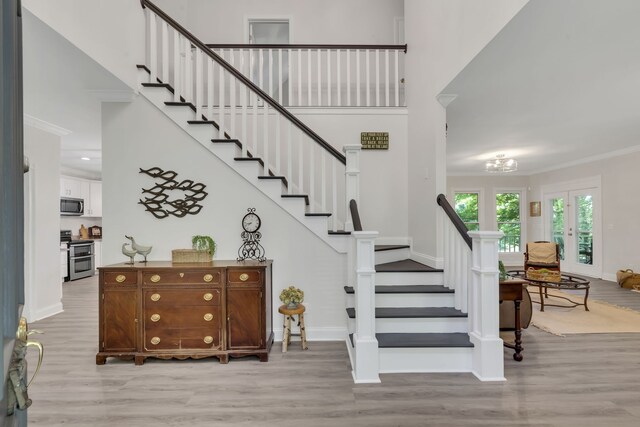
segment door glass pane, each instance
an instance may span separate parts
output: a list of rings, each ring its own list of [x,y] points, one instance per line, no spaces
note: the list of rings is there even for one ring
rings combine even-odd
[[[520,252],[521,233],[520,212],[520,193],[500,193],[496,195],[496,207],[497,229],[503,232],[504,236],[499,243],[499,252]]]
[[[282,81],[282,98],[288,98],[289,66],[288,50],[272,49],[271,52],[267,49],[263,49],[263,57],[262,70],[259,69],[260,65],[259,50],[251,50],[253,57],[252,61],[253,67],[254,83],[259,84],[259,73],[262,73],[263,89],[278,101],[284,105],[288,105],[288,99],[279,99],[279,86]],[[289,21],[265,20],[249,20],[249,40],[250,44],[277,44],[284,45],[289,44]],[[282,53],[282,77],[279,76],[279,62]],[[270,62],[269,54],[274,59]]]
[[[455,211],[465,224],[469,231],[479,231],[478,193],[455,193]]]
[[[577,196],[575,200],[577,209],[576,215],[577,215],[576,225],[577,239],[576,238],[577,249],[576,253],[578,254],[577,261],[582,264],[593,264],[593,203],[591,195],[580,195],[582,196]]]
[[[555,198],[551,200],[551,229],[552,241],[556,242],[559,246],[560,255],[560,259],[564,260],[564,198]]]

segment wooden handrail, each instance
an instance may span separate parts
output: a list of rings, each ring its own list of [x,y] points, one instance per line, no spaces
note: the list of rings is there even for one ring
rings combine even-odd
[[[353,199],[351,199],[349,205],[350,210],[354,229],[354,231],[362,231],[362,226],[356,201]]]
[[[327,142],[275,100],[235,68],[214,52],[187,30],[158,7],[149,0],[141,0],[141,4],[143,8],[147,7],[185,37],[193,44],[230,73],[237,79],[247,86],[261,98],[327,151],[341,163],[346,165],[346,160],[345,156]]]
[[[400,50],[407,54],[407,44],[401,45],[360,45],[338,44],[206,44],[207,47],[214,49],[304,49],[327,50]]]
[[[454,209],[449,203],[445,195],[439,194],[437,197],[437,202],[442,208],[466,243],[472,251],[472,239],[468,234],[468,230],[466,226]]]

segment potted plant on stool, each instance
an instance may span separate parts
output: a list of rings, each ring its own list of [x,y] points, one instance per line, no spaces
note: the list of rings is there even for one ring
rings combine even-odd
[[[297,308],[300,303],[304,300],[304,292],[294,286],[290,286],[282,290],[279,297],[282,302],[287,305],[287,309],[293,309]]]

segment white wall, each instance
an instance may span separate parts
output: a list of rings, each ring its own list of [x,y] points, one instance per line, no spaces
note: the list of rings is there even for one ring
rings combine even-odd
[[[172,249],[189,248],[192,234],[210,234],[218,244],[216,259],[235,259],[241,243],[241,219],[249,207],[255,207],[262,220],[262,242],[268,258],[273,259],[273,305],[277,306],[280,289],[293,284],[304,290],[308,310],[307,325],[309,337],[313,339],[342,339],[346,330],[344,294],[342,287],[346,282],[346,256],[337,253],[274,203],[192,139],[144,98],[138,97],[130,104],[104,104],[103,109],[103,225],[106,231],[103,243],[103,259],[105,264],[127,261],[121,250],[125,234],[134,236],[141,244],[154,246],[149,260],[170,260]],[[155,166],[178,172],[180,178],[193,180],[204,183],[209,194],[202,203],[204,207],[200,214],[183,218],[156,219],[137,203],[141,196],[141,188],[149,188],[154,180],[139,173],[139,168],[150,168]],[[274,323],[276,327],[283,322],[275,310]]]
[[[640,199],[637,187],[640,180],[640,152],[632,152],[627,155],[604,159],[558,170],[537,174],[530,176],[531,196],[533,200],[542,200],[542,186],[567,182],[598,176],[601,177],[603,260],[602,258],[603,278],[614,281],[616,270],[630,268],[636,271],[640,271],[640,260],[638,246],[640,239]],[[544,237],[543,230],[543,216],[529,221],[531,239],[540,239]]]
[[[223,0],[157,0],[156,4],[205,43],[246,43],[248,34],[245,24],[248,18],[290,18],[290,43],[301,44],[394,44],[394,17],[404,17],[403,0],[332,0],[314,1],[276,0],[267,1],[257,0],[236,0],[232,2]]]
[[[59,202],[60,137],[25,125],[24,134],[24,151],[30,162],[30,171],[25,176],[25,315],[31,322],[62,312],[62,289],[60,265],[59,236],[60,225]]]
[[[405,32],[409,50],[405,61],[408,90],[406,94],[409,111],[409,171],[408,175],[409,197],[409,232],[414,240],[415,257],[431,264],[441,263],[442,249],[438,247],[438,241],[442,241],[437,225],[441,214],[437,209],[436,196],[446,191],[445,109],[437,102],[436,97],[446,85],[499,31],[525,4],[527,0],[494,0],[478,2],[463,0],[405,0]]]
[[[364,229],[379,231],[379,239],[389,239],[397,241],[408,236],[407,211],[408,202],[407,175],[407,109],[372,109],[368,110],[358,109],[312,109],[298,108],[290,111],[313,129],[329,143],[341,152],[344,145],[360,143],[361,132],[389,132],[389,150],[362,150],[360,160],[360,198],[359,211]]]
[[[143,10],[139,2],[132,0],[23,0],[23,6],[120,79],[130,87],[135,88],[137,84],[137,72],[135,65],[144,62],[144,34],[145,24]]]

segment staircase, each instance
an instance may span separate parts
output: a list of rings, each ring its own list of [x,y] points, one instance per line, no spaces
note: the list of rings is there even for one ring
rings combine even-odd
[[[471,370],[472,345],[469,339],[467,314],[454,308],[454,291],[443,285],[443,271],[425,265],[409,259],[409,245],[375,245],[376,273],[375,300],[375,336],[378,342],[379,352],[379,373],[416,372],[467,372]],[[357,313],[355,309],[354,290],[353,286],[344,286],[347,297],[347,312],[349,336],[348,344],[353,352],[353,335]]]

